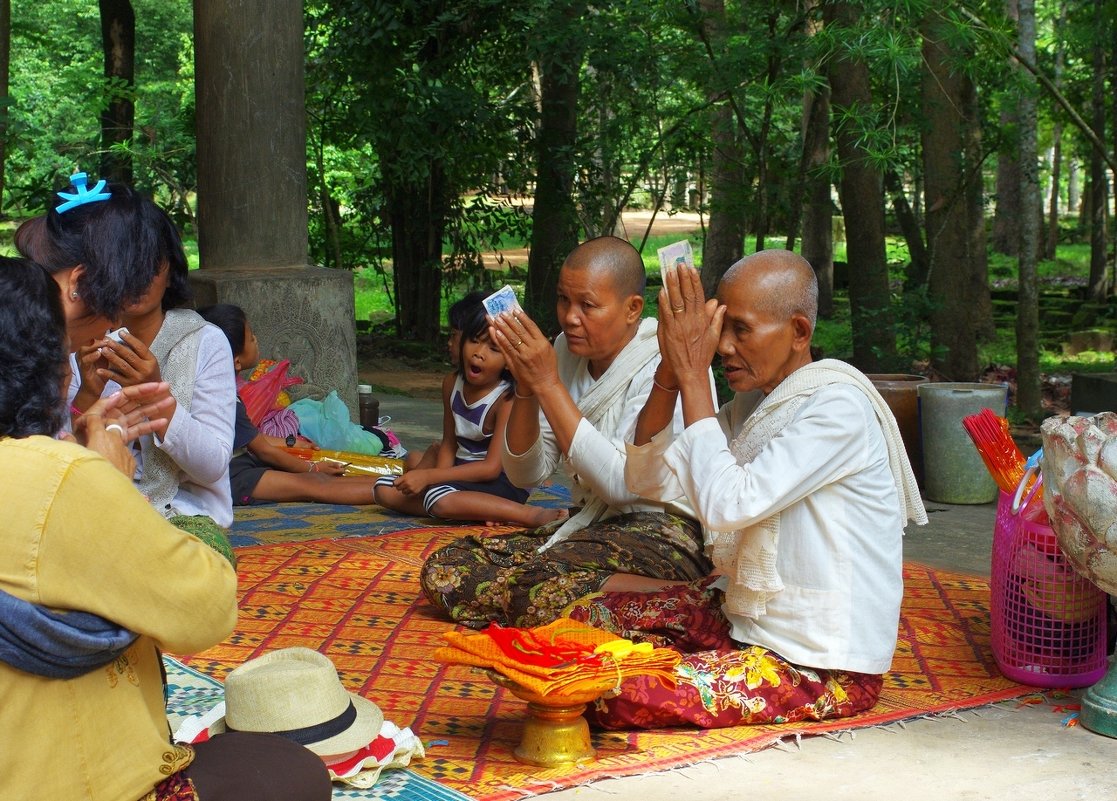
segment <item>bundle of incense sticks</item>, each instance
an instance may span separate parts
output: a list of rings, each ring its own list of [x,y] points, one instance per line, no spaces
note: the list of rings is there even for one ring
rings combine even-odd
[[[996,484],[1006,493],[1014,493],[1025,472],[1026,459],[1012,438],[1010,433],[1008,420],[997,415],[991,409],[985,408],[978,413],[964,418],[963,424]]]

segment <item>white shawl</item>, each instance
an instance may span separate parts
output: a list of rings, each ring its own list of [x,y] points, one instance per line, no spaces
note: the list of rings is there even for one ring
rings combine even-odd
[[[654,318],[645,318],[640,324],[634,337],[616,357],[607,369],[577,401],[577,405],[584,418],[600,432],[612,432],[617,428],[624,405],[622,401],[634,376],[658,355],[657,322]],[[539,550],[543,552],[548,548],[566,539],[573,533],[606,516],[609,509],[608,504],[595,496],[587,501],[579,512],[564,522]]]
[[[906,519],[924,525],[927,518],[895,419],[886,403],[865,375],[844,362],[830,359],[809,364],[795,371],[776,387],[748,417],[730,444],[730,449],[740,465],[750,464],[769,442],[791,422],[802,403],[819,388],[838,383],[856,386],[868,397],[881,427],[888,452],[889,464],[895,482],[898,504]],[[765,614],[767,601],[784,588],[776,568],[781,514],[777,513],[744,529],[731,532],[708,532],[708,549],[714,565],[728,578],[725,605],[727,611],[753,618]]]

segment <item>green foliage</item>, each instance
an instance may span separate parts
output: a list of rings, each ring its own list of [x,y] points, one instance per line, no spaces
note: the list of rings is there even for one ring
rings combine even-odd
[[[494,287],[493,273],[484,267],[483,258],[484,254],[498,251],[508,241],[519,243],[527,242],[530,237],[531,218],[520,205],[514,204],[507,199],[483,194],[478,194],[465,198],[455,198],[453,217],[454,223],[447,232],[446,249],[451,255],[445,260],[443,289],[444,295],[449,296],[455,287],[464,285]]]
[[[398,317],[400,302],[392,247],[403,230],[430,244],[443,292],[427,301],[432,308],[467,287],[491,285],[495,276],[482,267],[482,255],[508,244],[523,245],[530,235],[531,217],[514,198],[531,192],[536,174],[537,66],[563,62],[573,27],[580,55],[568,63],[580,82],[574,194],[584,237],[612,231],[622,207],[693,208],[708,214],[713,148],[709,113],[718,105],[732,104],[741,151],[739,197],[752,233],[766,232],[768,246],[781,245],[798,212],[802,93],[825,85],[825,68],[831,59],[852,54],[871,64],[872,106],[836,110],[833,125],[852,128],[874,164],[902,177],[910,194],[920,185],[922,25],[931,20],[960,57],[955,65],[978,82],[988,185],[996,152],[1013,153],[1015,133],[999,116],[1019,100],[1021,71],[1007,58],[1014,37],[1001,2],[938,3],[931,0],[865,0],[852,27],[812,29],[821,12],[804,4],[729,0],[723,21],[704,19],[700,2],[620,0],[594,4],[578,0],[306,0],[309,248],[314,262],[353,269],[359,300],[359,318],[381,322]],[[132,142],[117,146],[133,160],[137,179],[189,229],[196,184],[191,4],[133,0],[136,13],[136,87],[104,82],[97,6],[85,0],[12,0],[12,68],[4,208],[29,213],[41,209],[67,174],[78,167],[94,171],[99,160],[99,113],[106,98],[127,90],[135,100],[137,130]],[[1058,4],[1040,4],[1040,66],[1050,74],[1057,44],[1067,51],[1063,91],[1078,110],[1089,110],[1093,44],[1112,42],[1112,3],[1099,19],[1092,4],[1069,4],[1066,30],[1053,30]],[[923,294],[900,291],[907,251],[889,242],[895,313],[902,360],[927,360],[929,303]],[[1089,246],[1072,242],[1081,232],[1064,225],[1058,259],[1038,265],[1044,285],[1086,277]],[[849,355],[849,304],[840,296],[836,320],[819,322],[818,341],[829,354]],[[989,275],[995,287],[1015,286],[1016,262],[993,255]],[[642,247],[654,294],[658,270],[655,248],[678,238],[669,235]],[[1066,113],[1044,101],[1041,143],[1050,144],[1050,122]],[[1068,128],[1063,152],[1090,155],[1081,135]],[[845,243],[837,241],[834,256],[843,261]],[[701,255],[703,234],[691,241]]]
[[[503,235],[526,236],[526,219],[520,209],[498,198],[504,165],[524,163],[530,138],[530,93],[523,90],[528,66],[511,58],[508,22],[515,14],[497,0],[370,2],[350,0],[315,0],[307,3],[309,157],[312,192],[311,252],[324,263],[375,269],[386,285],[389,275],[397,310],[432,301],[411,295],[421,287],[409,277],[432,269],[447,286],[483,278],[481,254]],[[438,245],[444,242],[448,251],[442,260]]]
[[[50,190],[63,185],[67,176],[77,168],[96,174],[100,160],[100,113],[106,98],[129,91],[135,102],[136,136],[125,149],[135,160],[135,184],[150,191],[184,223],[192,219],[189,199],[196,182],[194,169],[192,16],[190,5],[152,0],[132,0],[136,15],[136,86],[130,90],[104,80],[98,6],[82,0],[12,0],[11,98],[8,135],[4,208],[28,212],[40,211],[51,198]]]
[[[9,115],[6,173],[7,208],[41,209],[50,190],[79,163],[91,162],[99,134],[100,92],[89,93],[90,75],[101,75],[101,56],[98,7],[79,0],[50,4],[28,0],[13,0],[10,90],[12,99]]]

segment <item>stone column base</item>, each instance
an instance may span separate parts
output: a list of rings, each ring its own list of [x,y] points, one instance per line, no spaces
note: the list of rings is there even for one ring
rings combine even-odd
[[[321,398],[334,389],[350,409],[352,420],[357,420],[357,383],[353,280],[351,272],[307,266],[303,268],[252,268],[191,270],[190,279],[197,307],[220,303],[231,303],[243,308],[258,339],[262,358],[291,360],[289,374],[303,378],[306,383],[289,388],[292,398],[312,397]]]

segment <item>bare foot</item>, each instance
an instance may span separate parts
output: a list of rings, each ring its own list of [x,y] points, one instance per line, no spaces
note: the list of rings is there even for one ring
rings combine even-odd
[[[535,512],[529,525],[533,527],[539,527],[551,522],[565,519],[570,515],[566,508],[560,509],[538,508]]]
[[[567,519],[570,513],[565,509],[553,509],[527,507],[533,511],[525,521],[492,520],[485,520],[485,527],[513,525],[518,524],[528,529],[537,528],[551,522]]]

